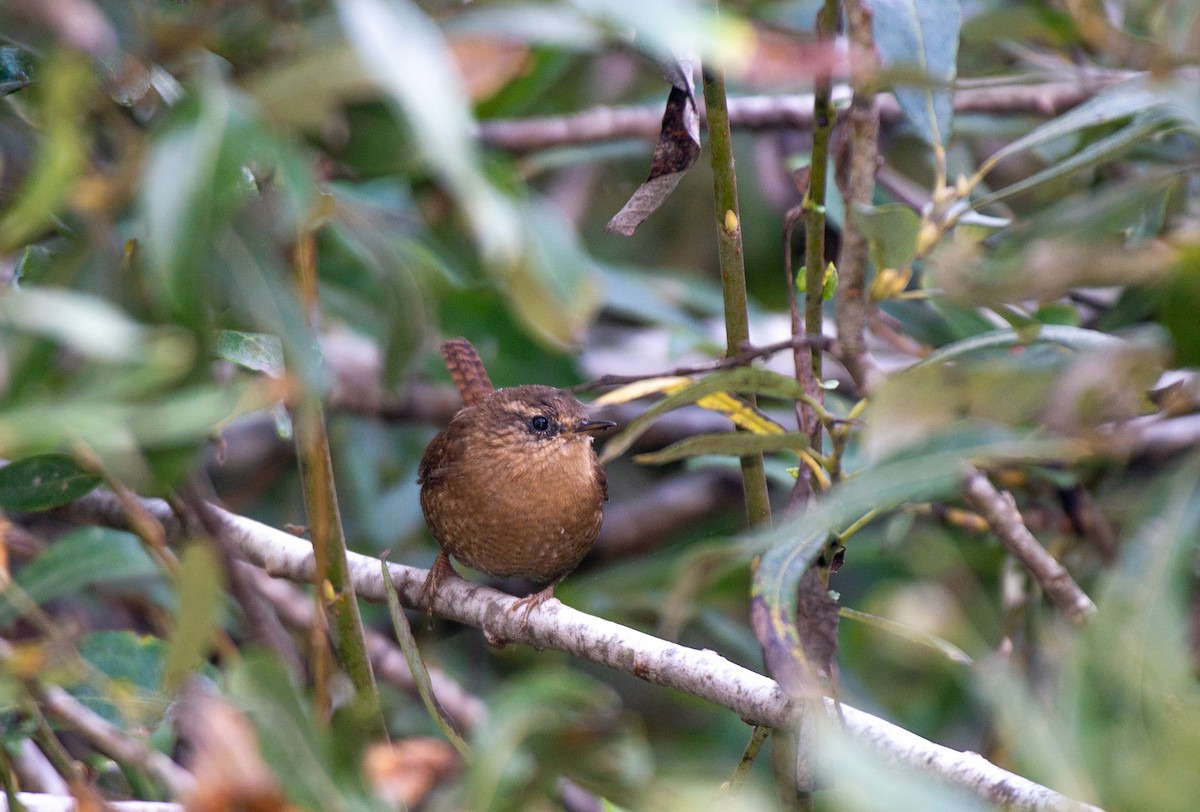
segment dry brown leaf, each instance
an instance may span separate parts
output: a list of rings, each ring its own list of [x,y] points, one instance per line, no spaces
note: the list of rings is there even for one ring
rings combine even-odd
[[[365,753],[364,766],[368,780],[379,795],[392,804],[412,808],[420,805],[434,788],[457,768],[458,761],[457,754],[451,745],[443,740],[431,738],[412,738],[399,741],[374,745]]]
[[[196,780],[195,789],[186,800],[185,807],[189,812],[221,812],[234,809],[246,812],[284,812],[291,809],[275,776],[261,756],[257,734],[243,714],[224,701],[204,694],[195,694],[185,702],[187,719],[182,722],[192,747],[191,769]]]
[[[449,39],[449,48],[458,66],[471,101],[475,103],[488,99],[509,83],[528,71],[531,58],[529,46],[516,41],[502,38],[463,35]]]

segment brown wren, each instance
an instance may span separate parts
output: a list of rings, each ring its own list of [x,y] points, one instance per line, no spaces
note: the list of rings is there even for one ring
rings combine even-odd
[[[591,548],[601,527],[603,502],[607,499],[607,478],[592,446],[594,434],[615,425],[610,421],[591,421],[584,407],[571,393],[547,386],[531,385],[494,389],[475,348],[463,338],[444,341],[440,350],[465,405],[445,428],[432,439],[419,464],[420,500],[424,518],[441,550],[422,589],[422,600],[430,607],[443,578],[455,573],[449,557],[491,576],[528,578],[547,585],[512,606],[525,606],[525,615],[553,595],[555,586],[576,567]]]

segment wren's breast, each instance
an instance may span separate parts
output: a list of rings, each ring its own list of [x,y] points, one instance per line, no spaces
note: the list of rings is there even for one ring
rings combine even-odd
[[[591,548],[600,528],[605,490],[602,473],[587,437],[574,437],[548,442],[531,453],[517,455],[498,453],[488,448],[459,460],[454,473],[421,493],[426,515],[439,517],[429,523],[436,540],[447,552],[468,566],[494,576],[532,578],[544,582],[553,581],[571,571]]]

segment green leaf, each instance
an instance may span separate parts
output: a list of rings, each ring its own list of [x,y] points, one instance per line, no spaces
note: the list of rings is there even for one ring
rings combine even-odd
[[[957,0],[875,0],[872,4],[874,37],[884,69],[908,68],[917,70],[925,82],[918,86],[898,84],[893,92],[905,115],[929,145],[944,146],[951,134],[954,84],[957,73],[957,58],[961,13]]]
[[[752,393],[789,400],[795,400],[807,397],[802,386],[792,378],[776,373],[756,368],[743,368],[713,373],[659,401],[629,423],[625,429],[606,443],[601,456],[603,461],[613,460],[629,448],[637,438],[663,413],[692,403],[704,396],[718,392]]]
[[[1082,169],[1093,167],[1124,153],[1149,136],[1170,126],[1175,120],[1175,116],[1169,109],[1157,108],[1138,115],[1127,125],[1113,133],[1097,140],[1065,159],[1056,161],[1046,168],[1010,185],[984,195],[972,201],[972,206],[978,208],[1028,190],[1052,180],[1066,176]]]
[[[223,572],[212,547],[204,543],[197,542],[187,545],[181,557],[181,565],[178,575],[179,604],[170,640],[170,646],[163,672],[163,690],[172,694],[188,675],[208,655],[218,630],[224,595]]]
[[[111,583],[127,579],[149,577],[159,574],[159,567],[144,550],[136,537],[127,532],[97,527],[87,527],[68,533],[17,574],[15,582],[30,600],[38,604],[77,592],[90,585]],[[0,591],[0,627],[8,625],[24,611],[24,606],[14,597]]]
[[[82,469],[71,456],[57,454],[47,454],[28,458],[14,462],[0,469],[0,508],[11,511],[43,511],[69,503],[89,492],[100,484],[102,478]]]
[[[1047,324],[1041,327],[1033,338],[1023,336],[1014,329],[1001,329],[973,336],[944,346],[924,358],[914,366],[936,365],[952,359],[989,349],[1005,348],[1041,342],[1055,344],[1078,351],[1107,348],[1122,344],[1122,339],[1098,331],[1064,325]]]
[[[858,204],[853,209],[852,216],[868,240],[871,260],[876,270],[893,269],[901,270],[907,268],[915,257],[921,218],[909,207],[903,204],[891,204],[875,207]]]
[[[1133,80],[1102,91],[1093,98],[1004,146],[989,158],[989,162],[997,162],[1017,153],[1045,145],[1064,136],[1101,125],[1132,118],[1139,113],[1148,113],[1158,105],[1159,101],[1153,92],[1146,89],[1142,80]]]
[[[42,90],[41,113],[46,133],[39,143],[36,160],[23,185],[0,219],[0,251],[6,254],[18,249],[26,241],[47,227],[65,204],[73,189],[75,180],[86,166],[88,149],[79,112],[86,108],[86,100],[95,90],[95,79],[83,58],[65,49],[55,51],[45,65],[39,85]]]
[[[430,677],[421,655],[407,618],[401,605],[385,556],[381,561],[381,569],[387,606],[396,638],[408,665],[422,702],[431,717],[465,762],[471,761],[472,754],[468,745],[453,727],[435,698]]]
[[[795,450],[808,447],[808,436],[802,432],[792,432],[773,434],[756,434],[748,432],[731,432],[727,433],[698,435],[675,443],[659,451],[637,455],[633,461],[645,464],[663,464],[697,456],[719,454],[723,455],[746,456],[791,449]]]

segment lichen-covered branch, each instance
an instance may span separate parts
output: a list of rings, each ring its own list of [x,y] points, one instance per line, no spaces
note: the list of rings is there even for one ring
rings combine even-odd
[[[537,648],[557,650],[622,671],[652,683],[700,697],[735,712],[748,723],[782,727],[791,722],[792,705],[775,681],[735,664],[712,651],[691,649],[572,609],[556,601],[546,602],[523,623],[521,614],[507,611],[517,599],[457,577],[445,581],[434,602],[435,613],[480,628],[492,641],[525,643]],[[1096,810],[1051,790],[998,767],[980,756],[937,745],[881,719],[843,704],[840,711],[850,735],[878,751],[887,761],[925,772],[1013,810]],[[304,582],[311,579],[314,565],[310,545],[293,536],[229,512],[220,511],[231,538],[244,557],[272,574]],[[350,553],[348,563],[360,597],[382,602],[384,585],[377,559]],[[427,571],[395,564],[389,565],[403,604],[415,608]]]

